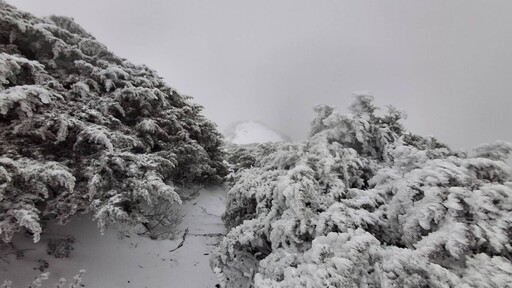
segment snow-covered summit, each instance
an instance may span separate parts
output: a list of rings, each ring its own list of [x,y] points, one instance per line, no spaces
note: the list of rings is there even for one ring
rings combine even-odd
[[[264,124],[259,121],[248,121],[235,123],[229,126],[226,130],[224,134],[227,141],[236,144],[248,144],[257,143],[276,142],[280,142],[289,141],[288,137],[284,136],[283,134],[276,131]]]

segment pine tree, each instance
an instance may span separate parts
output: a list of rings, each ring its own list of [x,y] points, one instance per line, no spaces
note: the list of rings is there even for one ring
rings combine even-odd
[[[112,222],[145,223],[144,210],[161,201],[181,202],[176,190],[176,185],[219,183],[228,172],[224,162],[223,141],[214,124],[201,115],[201,106],[193,103],[190,97],[181,95],[165,83],[154,71],[143,65],[135,65],[115,55],[71,19],[64,17],[37,18],[0,1],[0,224],[0,236],[7,242],[22,226],[33,234],[36,242],[41,232],[41,218],[58,219],[62,224],[77,212],[92,212],[102,227]]]

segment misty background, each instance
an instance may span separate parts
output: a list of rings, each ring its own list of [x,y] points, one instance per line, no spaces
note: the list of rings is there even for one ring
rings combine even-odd
[[[7,0],[12,4],[37,16],[62,15],[71,17],[116,54],[138,64],[145,64],[158,72],[169,84],[183,94],[190,95],[205,108],[204,114],[224,130],[230,123],[245,120],[259,120],[297,140],[303,139],[309,131],[309,124],[314,116],[312,107],[317,104],[328,104],[344,109],[352,100],[352,92],[366,90],[375,96],[377,103],[383,107],[389,104],[407,112],[406,126],[413,132],[424,135],[432,135],[455,148],[468,148],[498,139],[512,141],[512,25],[512,0],[483,1],[473,0],[388,1],[374,0],[353,1],[331,0],[278,0],[274,1],[206,0],[181,1],[167,0],[140,1],[134,0]]]

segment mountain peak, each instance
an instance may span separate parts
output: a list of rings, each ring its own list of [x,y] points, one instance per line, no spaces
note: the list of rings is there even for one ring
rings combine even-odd
[[[264,124],[258,121],[250,120],[248,121],[238,122],[230,125],[226,130],[224,134],[227,141],[236,144],[251,144],[255,143],[278,142],[282,142],[289,141],[288,137],[278,132]]]

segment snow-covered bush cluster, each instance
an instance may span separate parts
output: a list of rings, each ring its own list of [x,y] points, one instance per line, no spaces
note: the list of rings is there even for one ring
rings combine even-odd
[[[73,288],[77,288],[84,287],[82,283],[85,270],[81,270],[78,274],[73,277],[73,281],[68,282],[65,278],[60,278],[58,282],[52,287],[58,288],[62,288],[66,287]],[[49,278],[50,274],[48,271],[39,275],[26,287],[30,288],[34,288],[41,287],[44,283]],[[5,280],[0,287],[1,288],[12,288],[13,282],[9,280]],[[18,284],[20,283],[15,283]]]
[[[145,66],[135,65],[113,54],[69,18],[53,16],[41,19],[20,11],[0,0],[0,238],[9,242],[14,233],[23,227],[33,234],[35,241],[39,239],[42,218],[57,219],[64,224],[74,213],[91,211],[102,227],[110,222],[140,223],[145,221],[144,210],[161,201],[181,202],[174,186],[195,183],[221,182],[226,173],[221,137],[214,124],[201,115],[202,107],[191,102],[189,97],[181,95],[171,88],[152,70]]]
[[[313,121],[310,138],[303,143],[287,144],[283,143],[230,147],[229,159],[233,166],[227,209],[224,218],[229,231],[210,261],[223,287],[492,287],[510,287],[512,280],[512,170],[505,162],[512,149],[512,145],[504,142],[481,146],[470,152],[456,152],[432,138],[411,134],[399,123],[405,115],[393,108],[380,114],[370,95],[358,94],[347,115],[331,107],[317,106],[318,117]]]

